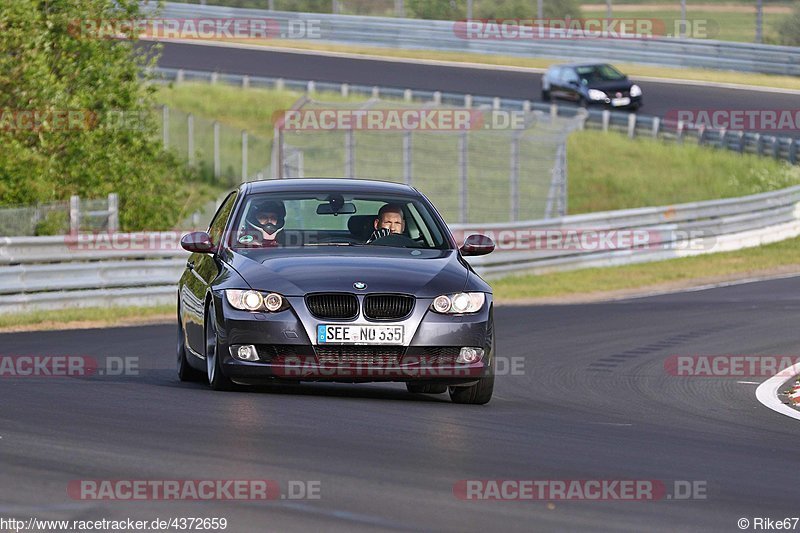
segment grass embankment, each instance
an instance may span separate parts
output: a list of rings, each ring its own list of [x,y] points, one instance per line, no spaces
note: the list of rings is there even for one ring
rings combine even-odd
[[[32,312],[16,314],[0,315],[0,332],[4,332],[47,329],[84,329],[122,325],[136,325],[171,320],[175,320],[176,313],[174,305],[150,307],[117,307],[72,309]]]

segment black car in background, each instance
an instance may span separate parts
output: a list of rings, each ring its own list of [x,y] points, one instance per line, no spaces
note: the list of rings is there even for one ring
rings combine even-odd
[[[206,380],[216,390],[271,381],[405,382],[410,393],[448,393],[455,403],[486,404],[492,396],[495,364],[492,290],[465,261],[464,256],[489,254],[495,247],[490,238],[474,234],[457,244],[444,221],[424,195],[410,186],[375,181],[344,179],[288,179],[245,183],[222,203],[207,232],[190,233],[181,240],[182,247],[191,253],[179,284],[177,361],[180,380]]]
[[[542,100],[559,99],[574,102],[584,107],[591,105],[597,105],[612,109],[616,108],[635,110],[642,106],[642,91],[640,87],[629,80],[625,75],[609,64],[590,64],[576,64],[554,65],[548,68],[542,79]]]

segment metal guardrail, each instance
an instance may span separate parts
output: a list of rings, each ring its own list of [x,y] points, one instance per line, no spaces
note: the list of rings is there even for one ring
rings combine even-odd
[[[273,19],[284,29],[292,21],[319,22],[320,42],[393,48],[406,48],[465,53],[494,54],[529,57],[543,57],[576,60],[595,60],[599,57],[612,61],[681,67],[692,67],[787,75],[800,75],[800,48],[783,46],[749,44],[701,39],[654,38],[638,39],[537,39],[501,40],[467,39],[460,36],[453,21],[439,21],[412,19],[287,12],[174,3],[167,2],[160,16],[180,19],[201,17],[212,18],[236,18],[255,17]]]
[[[474,232],[487,233],[497,241],[498,249],[488,256],[469,258],[477,271],[488,277],[524,272],[541,273],[591,267],[629,264],[752,247],[800,235],[800,185],[787,189],[738,198],[567,216],[555,219],[485,225],[459,224],[450,226],[458,240]],[[117,234],[111,240],[107,234],[58,237],[0,238],[0,259],[6,266],[0,267],[0,313],[24,312],[29,310],[118,305],[150,305],[175,303],[177,282],[187,255],[178,245],[180,233]],[[612,248],[560,248],[538,247],[533,239],[537,232],[580,232],[633,230],[648,236],[646,246],[629,245]]]

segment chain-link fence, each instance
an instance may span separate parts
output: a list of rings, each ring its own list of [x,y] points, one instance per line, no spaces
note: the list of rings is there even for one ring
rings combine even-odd
[[[63,201],[33,205],[0,208],[0,236],[29,236],[60,235],[81,232],[117,231],[119,223],[118,200],[117,195],[113,193],[102,199],[82,199],[77,196],[72,196],[69,201]]]
[[[323,102],[304,98],[289,111],[284,122],[276,127],[273,160],[273,177],[348,177],[376,179],[404,183],[417,187],[431,199],[448,222],[497,222],[547,218],[566,214],[566,136],[580,124],[580,119],[551,116],[538,111],[504,111],[489,108],[477,109],[456,108],[432,103],[420,105],[372,99],[362,105]],[[448,117],[458,119],[458,112],[469,119],[459,129],[449,120],[444,128],[398,127],[391,123],[393,117],[439,121]],[[351,124],[350,128],[328,127],[321,124],[326,118]],[[354,123],[359,115],[362,121],[360,126]]]
[[[272,140],[256,136],[217,121],[202,117],[163,105],[158,110],[161,116],[160,133],[164,147],[176,153],[190,164],[197,166],[202,177],[210,183],[221,184],[232,187],[250,179],[263,179],[269,171]]]

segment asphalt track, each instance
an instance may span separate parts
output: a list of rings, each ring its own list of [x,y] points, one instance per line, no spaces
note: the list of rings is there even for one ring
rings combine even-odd
[[[407,63],[323,56],[312,53],[292,53],[206,45],[175,43],[164,43],[159,65],[163,67],[307,80],[431,90],[518,99],[540,100],[541,74],[535,73],[430,65],[411,62]],[[791,94],[650,81],[636,81],[642,86],[645,102],[641,113],[658,116],[675,116],[670,113],[679,110],[719,110],[796,109],[798,105],[798,94]]]
[[[692,530],[737,531],[738,518],[798,516],[796,443],[800,433],[798,422],[769,410],[755,400],[755,383],[766,378],[675,377],[664,370],[664,359],[675,354],[799,354],[797,317],[800,312],[800,277],[604,304],[497,308],[499,355],[521,360],[523,371],[498,378],[495,399],[486,406],[459,406],[440,396],[411,395],[400,385],[309,384],[296,387],[266,387],[255,391],[214,393],[203,385],[179,383],[173,369],[174,325],[0,335],[1,355],[44,354],[139,357],[140,375],[73,378],[2,378],[0,388],[0,517],[122,518],[227,517],[230,531],[362,531],[370,530],[505,531]],[[66,496],[67,482],[78,479],[259,479],[277,480],[284,488],[290,479],[321,481],[320,500],[253,502],[163,502],[75,501]],[[453,495],[453,484],[464,479],[616,479],[706,482],[707,498],[697,500],[540,502],[461,501]]]

